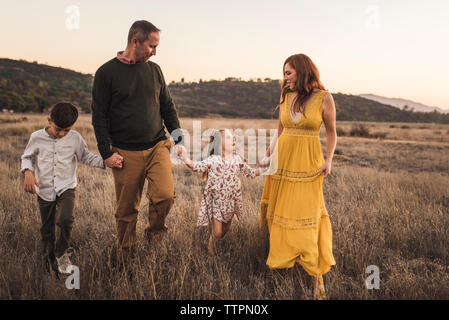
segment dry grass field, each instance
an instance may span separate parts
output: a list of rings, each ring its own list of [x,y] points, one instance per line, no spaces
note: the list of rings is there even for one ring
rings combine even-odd
[[[21,155],[31,133],[47,124],[43,115],[0,115],[0,182],[2,187],[0,193],[0,299],[312,299],[312,285],[306,273],[298,266],[290,270],[268,271],[265,265],[266,254],[263,235],[258,226],[258,212],[264,177],[249,179],[242,177],[245,215],[242,221],[234,221],[230,231],[219,245],[217,258],[210,258],[207,253],[208,229],[196,227],[196,219],[201,199],[202,184],[199,175],[180,165],[173,166],[177,198],[167,221],[170,230],[168,236],[159,243],[149,244],[143,237],[148,199],[143,199],[139,215],[137,253],[128,272],[117,270],[112,263],[115,251],[114,186],[111,172],[79,165],[74,229],[72,233],[73,263],[80,267],[80,290],[67,290],[64,280],[41,273],[38,267],[39,230],[40,222],[36,197],[23,192],[23,178],[19,172]],[[328,299],[449,299],[449,125],[390,123],[364,123],[364,128],[369,133],[363,136],[351,135],[351,131],[360,124],[350,122],[338,122],[339,137],[332,173],[324,182],[325,199],[333,230],[333,250],[337,264],[324,276]],[[202,130],[213,127],[242,128],[277,128],[277,122],[272,120],[201,119]],[[89,115],[82,115],[74,128],[83,135],[91,151],[98,154]],[[380,289],[368,290],[365,285],[365,270],[368,265],[377,265],[380,270]],[[191,131],[193,119],[181,119],[182,127]],[[320,137],[324,145],[324,129]]]

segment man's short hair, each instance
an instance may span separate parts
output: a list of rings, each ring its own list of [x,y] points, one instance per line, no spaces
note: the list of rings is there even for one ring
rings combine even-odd
[[[151,23],[145,20],[140,20],[134,22],[131,27],[128,34],[128,43],[129,45],[134,37],[141,43],[147,40],[148,39],[148,35],[153,32],[160,32],[160,29],[159,29]]]
[[[62,128],[66,128],[72,126],[76,121],[78,117],[78,111],[76,107],[71,103],[61,102],[62,103],[57,103],[51,108],[50,117],[51,121],[53,121],[58,127]]]

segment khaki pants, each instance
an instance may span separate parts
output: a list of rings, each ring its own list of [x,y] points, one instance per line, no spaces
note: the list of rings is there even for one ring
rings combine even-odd
[[[112,151],[120,154],[124,160],[123,167],[119,169],[114,167],[113,172],[115,184],[117,206],[115,214],[118,237],[118,248],[119,252],[128,252],[135,244],[137,219],[143,188],[146,179],[148,183],[147,197],[149,200],[149,224],[146,226],[145,233],[148,237],[152,234],[163,232],[168,228],[165,225],[165,218],[173,206],[175,195],[171,162],[170,155],[171,143],[169,139],[159,141],[151,150],[137,151],[127,151],[113,146]]]

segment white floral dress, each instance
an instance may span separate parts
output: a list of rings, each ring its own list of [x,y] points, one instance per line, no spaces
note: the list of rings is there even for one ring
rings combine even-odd
[[[209,219],[214,218],[222,222],[226,223],[230,221],[235,213],[239,220],[243,213],[242,203],[241,182],[239,177],[239,173],[245,174],[245,176],[253,178],[256,176],[256,169],[252,168],[245,163],[240,155],[236,155],[228,160],[224,159],[219,155],[212,155],[204,160],[194,163],[193,170],[199,172],[203,172],[208,171],[208,178],[204,190],[198,217],[197,225],[200,226],[208,225]]]

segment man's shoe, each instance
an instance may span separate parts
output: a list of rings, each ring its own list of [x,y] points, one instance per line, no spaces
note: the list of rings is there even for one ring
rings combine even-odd
[[[158,230],[145,229],[145,236],[149,243],[155,242],[159,242],[164,238],[167,233],[168,228],[165,225],[162,229]]]

